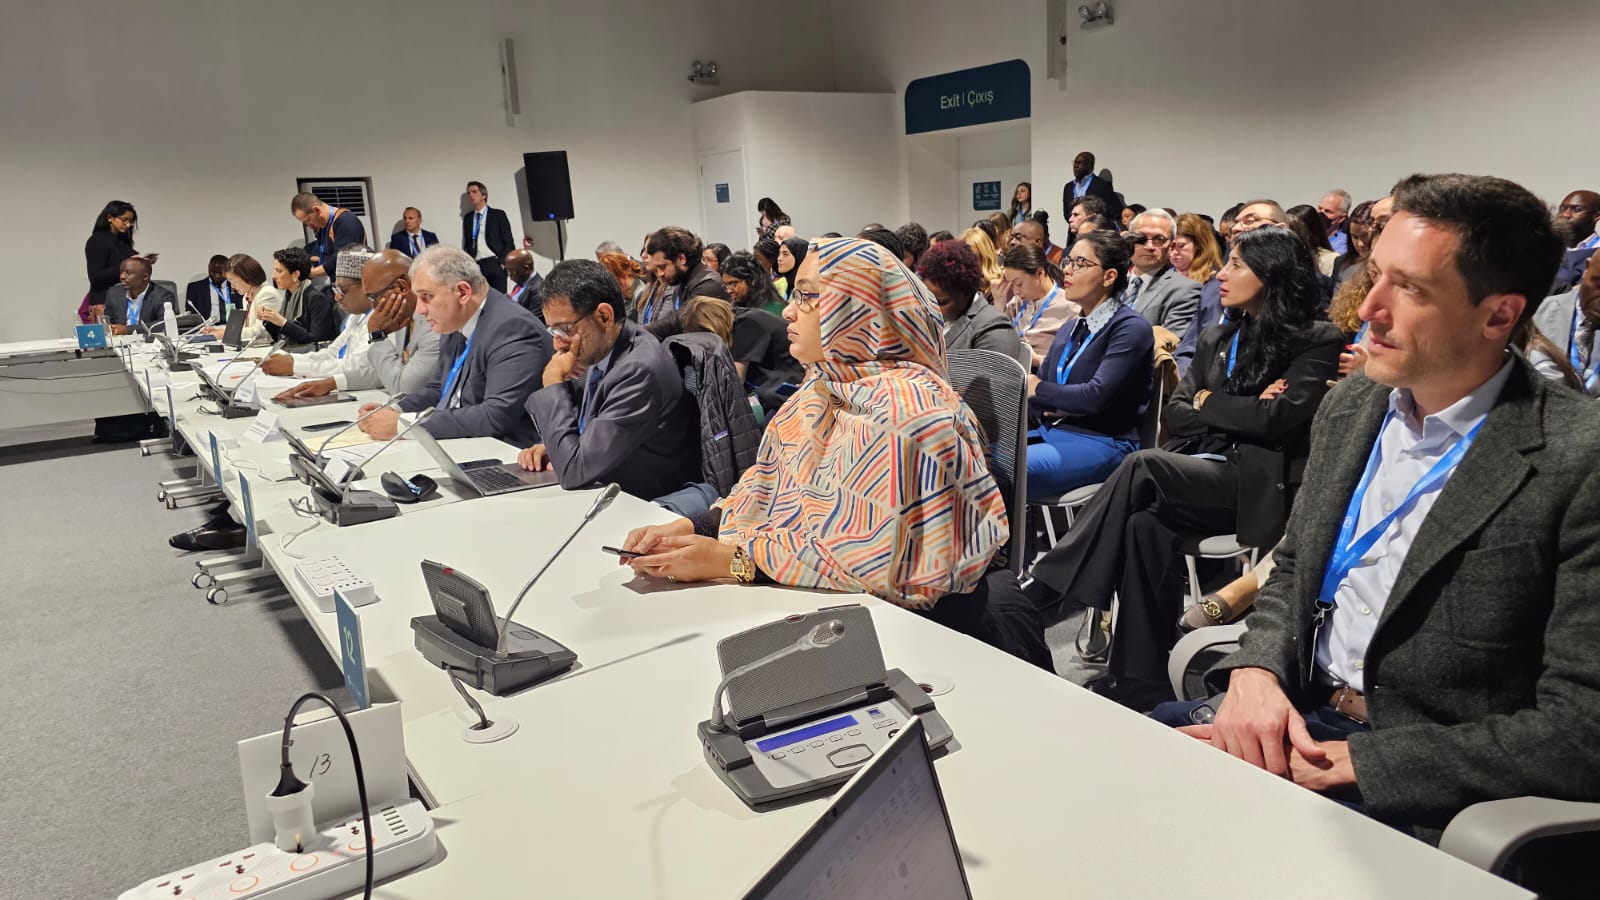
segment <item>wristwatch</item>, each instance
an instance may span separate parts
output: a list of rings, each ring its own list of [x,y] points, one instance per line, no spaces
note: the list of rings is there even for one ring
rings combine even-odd
[[[388,333],[383,330],[374,330],[369,332],[369,341],[381,341],[387,339]]]
[[[1223,603],[1217,594],[1209,594],[1202,598],[1199,605],[1201,610],[1213,623],[1222,624],[1226,621],[1230,613],[1229,607]]]
[[[755,580],[756,572],[756,567],[743,546],[735,546],[730,564],[730,575],[741,584],[750,584]]]

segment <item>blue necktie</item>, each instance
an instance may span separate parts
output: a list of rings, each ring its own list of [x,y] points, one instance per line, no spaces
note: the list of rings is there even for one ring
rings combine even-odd
[[[578,430],[581,435],[585,429],[588,419],[591,413],[591,407],[599,385],[604,373],[598,367],[590,369],[583,398],[583,403],[580,415]]]

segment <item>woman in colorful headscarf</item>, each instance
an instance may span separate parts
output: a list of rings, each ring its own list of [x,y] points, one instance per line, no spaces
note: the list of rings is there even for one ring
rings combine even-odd
[[[705,517],[635,530],[626,538],[625,549],[646,554],[628,562],[639,572],[682,582],[731,579],[866,593],[918,610],[968,633],[982,633],[979,621],[992,583],[1015,579],[984,579],[992,558],[1009,536],[1004,500],[986,466],[981,428],[947,381],[941,322],[934,297],[887,250],[864,240],[843,238],[818,242],[796,270],[797,284],[785,309],[793,357],[808,366],[804,383],[768,424],[757,460],[723,501]]]

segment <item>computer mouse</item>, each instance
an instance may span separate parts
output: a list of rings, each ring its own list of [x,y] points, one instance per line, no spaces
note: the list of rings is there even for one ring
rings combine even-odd
[[[427,500],[434,496],[438,490],[437,482],[428,476],[419,474],[407,480],[391,470],[380,477],[380,482],[387,496],[399,503],[415,503]]]

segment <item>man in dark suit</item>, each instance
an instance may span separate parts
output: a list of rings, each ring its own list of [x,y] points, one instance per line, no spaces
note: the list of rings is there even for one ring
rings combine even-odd
[[[358,427],[380,441],[392,437],[403,423],[401,417],[434,406],[438,411],[422,426],[438,439],[487,436],[525,447],[537,440],[537,431],[523,408],[550,356],[550,337],[542,323],[503,294],[490,288],[473,259],[458,249],[440,246],[426,250],[411,265],[410,274],[418,308],[440,339],[437,373],[420,389],[410,394],[394,409],[376,412]],[[377,404],[364,404],[360,415],[377,408]]]
[[[1176,271],[1169,262],[1169,247],[1177,233],[1175,220],[1163,210],[1156,209],[1137,214],[1131,225],[1135,245],[1128,285],[1121,296],[1121,302],[1136,309],[1153,326],[1161,326],[1179,337],[1186,332],[1199,307],[1201,286]]]
[[[504,267],[509,280],[510,288],[508,295],[511,299],[543,321],[544,279],[535,270],[535,257],[531,250],[518,248],[505,256]]]
[[[533,393],[526,405],[543,439],[522,452],[518,462],[533,472],[553,467],[565,489],[576,489],[593,483],[615,481],[633,495],[650,500],[702,479],[698,416],[669,352],[650,333],[622,317],[624,299],[615,278],[595,261],[580,259],[557,263],[546,282],[545,312],[557,351],[543,373],[543,388]]]
[[[186,288],[186,304],[188,309],[211,321],[225,322],[231,309],[239,306],[242,299],[226,279],[227,256],[215,255],[209,260],[207,278],[189,283]]]
[[[1108,181],[1094,173],[1096,161],[1094,154],[1084,150],[1073,159],[1073,180],[1064,185],[1062,210],[1070,212],[1075,200],[1085,197],[1097,197],[1106,205],[1106,214],[1113,223],[1120,222],[1123,208],[1123,200]]]
[[[147,326],[158,326],[163,322],[164,307],[172,307],[176,313],[176,298],[171,290],[150,280],[152,269],[145,259],[135,256],[124,260],[120,266],[119,286],[108,289],[105,300],[105,312],[111,321],[113,334],[128,334],[142,322]]]
[[[514,248],[515,243],[509,219],[503,210],[489,207],[486,188],[481,182],[473,181],[467,184],[467,195],[474,209],[462,216],[462,247],[477,263],[492,288],[503,293],[508,286],[502,260]]]
[[[403,213],[403,229],[391,235],[388,247],[414,258],[423,250],[439,243],[437,235],[422,228],[422,215],[416,207],[407,207]]]
[[[1589,400],[1548,383],[1507,347],[1552,276],[1562,249],[1542,202],[1522,187],[1494,177],[1412,176],[1395,187],[1393,216],[1373,249],[1375,282],[1360,311],[1372,326],[1365,375],[1352,376],[1330,393],[1316,417],[1306,479],[1240,648],[1207,675],[1227,696],[1207,702],[1214,722],[1195,703],[1160,706],[1152,715],[1255,765],[1365,809],[1371,816],[1432,842],[1461,809],[1476,802],[1526,795],[1600,801],[1600,607],[1593,594],[1600,577],[1600,417]]]

